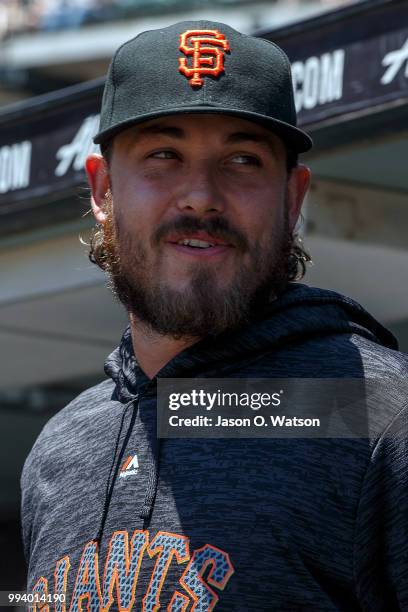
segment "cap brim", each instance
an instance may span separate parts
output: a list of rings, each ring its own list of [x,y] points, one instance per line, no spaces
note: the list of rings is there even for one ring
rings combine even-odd
[[[239,117],[252,121],[261,125],[278,135],[293,152],[300,153],[306,152],[312,148],[313,142],[310,136],[298,128],[283,121],[259,114],[239,109],[224,108],[222,107],[197,105],[197,106],[182,107],[163,109],[124,120],[106,130],[100,131],[93,139],[95,144],[101,144],[110,139],[123,130],[137,124],[160,117],[184,114],[222,114]]]

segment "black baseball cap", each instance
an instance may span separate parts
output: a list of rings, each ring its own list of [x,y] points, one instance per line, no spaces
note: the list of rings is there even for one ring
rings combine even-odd
[[[201,20],[180,22],[164,28],[143,32],[123,44],[116,52],[109,68],[103,96],[99,131],[93,141],[101,146],[122,130],[136,124],[163,116],[185,114],[223,114],[240,117],[261,124],[279,136],[292,151],[299,153],[309,150],[312,145],[311,137],[295,126],[297,122],[289,60],[280,47],[268,40],[243,34],[222,23]]]

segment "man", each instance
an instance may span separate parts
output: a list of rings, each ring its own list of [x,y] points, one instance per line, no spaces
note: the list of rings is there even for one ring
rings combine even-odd
[[[270,42],[240,34],[222,23],[183,22],[139,35],[119,48],[111,64],[103,100],[100,130],[95,139],[104,154],[89,156],[87,164],[94,213],[99,228],[92,241],[91,259],[108,273],[113,291],[128,310],[130,322],[120,344],[105,362],[108,379],[82,394],[47,424],[27,460],[22,477],[24,542],[29,566],[29,590],[41,595],[56,595],[55,610],[237,610],[241,611],[356,610],[408,610],[407,481],[406,436],[407,398],[397,387],[407,374],[407,359],[397,351],[396,340],[358,304],[338,294],[291,282],[302,272],[307,256],[294,239],[294,229],[309,182],[309,170],[297,162],[297,155],[311,147],[310,138],[296,127],[289,63],[282,51]],[[156,382],[169,378],[357,379],[388,382],[387,403],[359,407],[357,414],[370,423],[370,435],[353,437],[204,439],[189,438],[157,439]]]

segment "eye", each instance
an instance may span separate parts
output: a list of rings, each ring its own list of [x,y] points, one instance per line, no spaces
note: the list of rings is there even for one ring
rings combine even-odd
[[[179,156],[173,151],[169,150],[160,150],[152,153],[149,157],[152,157],[158,159],[175,159]]]
[[[236,164],[241,165],[250,165],[261,166],[261,164],[260,160],[256,156],[244,154],[239,154],[232,157],[231,156],[231,161]]]

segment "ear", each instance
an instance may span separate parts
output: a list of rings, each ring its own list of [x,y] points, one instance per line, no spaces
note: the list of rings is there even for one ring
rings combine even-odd
[[[292,169],[288,179],[288,208],[289,228],[292,233],[299,217],[304,198],[310,185],[311,177],[311,172],[309,168],[303,164],[299,164]]]
[[[107,164],[104,158],[98,154],[92,154],[87,157],[85,165],[88,180],[91,190],[91,201],[93,213],[97,222],[103,224],[106,220],[106,214],[104,210],[104,206],[106,195],[110,188],[109,174]]]

